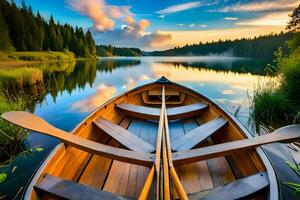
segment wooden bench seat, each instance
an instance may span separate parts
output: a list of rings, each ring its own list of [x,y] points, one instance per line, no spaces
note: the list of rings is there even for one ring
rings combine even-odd
[[[96,125],[106,133],[119,142],[128,148],[135,151],[144,152],[153,152],[155,151],[155,147],[141,139],[137,136],[123,128],[101,117],[94,121],[95,125]]]
[[[127,115],[137,118],[145,119],[158,120],[160,115],[160,109],[156,108],[141,106],[134,105],[122,103],[122,104],[115,105],[118,109]],[[191,117],[198,115],[203,109],[207,108],[208,105],[204,103],[197,103],[195,104],[191,104],[189,105],[170,108],[167,109],[168,118],[171,120],[178,119],[188,118]]]
[[[206,139],[226,125],[227,121],[223,118],[220,117],[206,123],[188,132],[188,133],[174,141],[171,145],[172,150],[177,151],[184,150],[188,150],[192,148]]]
[[[260,191],[265,188],[269,185],[269,180],[266,172],[262,172],[262,173],[255,174],[238,180],[224,185],[224,186],[217,187],[211,190],[192,194],[189,195],[189,199],[194,200],[201,200],[199,199],[212,200],[219,199],[226,200],[239,199],[247,197],[255,193]]]
[[[105,200],[107,199],[120,200],[131,199],[125,197],[119,196],[112,193],[100,190],[97,190],[81,184],[72,181],[61,179],[58,177],[52,176],[48,174],[45,174],[41,180],[34,187],[38,194],[46,195],[52,197],[56,199],[67,199],[78,200],[82,199],[97,200]]]
[[[160,89],[156,89],[158,90],[149,90],[148,93],[149,96],[161,96],[162,94],[162,90]],[[165,96],[179,96],[180,92],[177,90],[166,90],[165,92]]]

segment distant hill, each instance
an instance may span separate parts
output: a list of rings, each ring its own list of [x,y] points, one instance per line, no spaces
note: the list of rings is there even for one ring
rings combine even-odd
[[[163,51],[146,52],[144,55],[151,56],[196,56],[217,55],[243,57],[253,58],[272,59],[274,55],[274,51],[280,47],[282,47],[283,52],[288,53],[287,43],[285,42],[293,38],[294,34],[290,32],[286,33],[282,33],[278,34],[271,34],[269,35],[256,37],[252,39],[247,39],[245,38],[241,39],[221,41],[202,43],[197,44],[187,45],[183,47],[175,47],[175,48]]]
[[[97,45],[96,48],[96,52],[97,56],[103,57],[114,56],[141,56],[143,55],[141,50],[137,48],[118,47],[114,47],[110,45]]]

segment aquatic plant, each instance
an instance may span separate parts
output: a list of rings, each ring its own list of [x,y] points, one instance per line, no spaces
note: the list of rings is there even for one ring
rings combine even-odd
[[[43,73],[40,69],[32,67],[29,68],[25,67],[26,68],[18,68],[7,70],[0,70],[0,87],[3,88],[9,88],[7,87],[13,88],[11,87],[18,88],[22,88],[30,86],[38,83],[43,81]]]
[[[21,151],[23,151],[25,147],[24,146],[23,141],[26,137],[27,136],[27,132],[23,129],[7,122],[2,119],[0,119],[0,160],[1,162],[5,161],[9,159]],[[0,115],[5,112],[7,111],[16,110],[25,110],[25,102],[20,98],[12,99],[8,100],[4,95],[0,93]]]
[[[255,91],[252,103],[252,116],[257,125],[255,126],[257,127],[262,124],[269,126],[274,126],[279,127],[283,125],[300,122],[299,111],[300,113],[300,78],[300,47],[295,50],[288,56],[283,56],[279,53],[276,52],[277,56],[274,69],[277,74],[278,78],[278,82],[272,82],[265,86]]]
[[[294,193],[296,193],[300,192],[300,183],[286,182],[283,183],[294,190]],[[298,167],[296,167],[298,166],[288,161],[285,161],[285,162],[296,174],[300,179],[300,171]]]

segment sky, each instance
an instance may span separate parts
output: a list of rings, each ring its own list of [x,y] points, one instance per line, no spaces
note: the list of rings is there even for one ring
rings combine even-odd
[[[300,4],[300,0],[201,0],[197,1],[183,0],[72,0],[25,0],[27,5],[31,5],[34,12],[39,11],[45,19],[49,19],[52,13],[55,20],[61,23],[68,23],[74,26],[79,26],[91,31],[97,44],[101,44],[118,46],[137,47],[147,51],[160,50],[202,42],[215,41],[221,39],[235,39],[244,37],[251,38],[255,36],[284,31],[289,18],[289,14]],[[15,1],[20,5],[22,0]]]

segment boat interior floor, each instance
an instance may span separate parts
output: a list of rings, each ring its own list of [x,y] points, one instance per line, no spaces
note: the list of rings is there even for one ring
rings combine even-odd
[[[51,172],[51,176],[55,176],[67,180],[79,183],[97,190],[101,190],[125,197],[130,197],[137,198],[139,195],[149,173],[150,169],[146,167],[114,160],[89,153],[73,148],[73,151],[63,155],[62,161],[70,159],[72,162],[64,162],[63,170],[58,167]],[[247,152],[241,151],[231,156],[219,157],[175,167],[178,176],[187,194],[192,194],[212,190],[224,185],[255,174],[262,170],[257,169],[254,162],[246,156]],[[171,144],[177,143],[180,139],[184,139],[195,130],[204,126],[204,131],[212,131],[206,137],[201,139],[201,143],[190,146],[188,148],[213,145],[215,142],[212,136],[215,134],[222,134],[227,121],[222,118],[213,119],[210,123],[218,121],[218,125],[206,127],[208,122],[203,123],[200,117],[195,116],[190,118],[173,120],[169,121],[170,139]],[[148,144],[154,147],[156,146],[158,123],[157,121],[141,119],[125,116],[118,125],[131,134],[133,134]],[[129,149],[104,132],[101,131],[96,141],[107,145]],[[174,185],[171,182],[171,189],[174,199],[178,198]],[[76,161],[72,160],[71,156],[77,156]],[[70,168],[67,173],[64,173],[66,168]],[[94,124],[99,130],[103,130],[95,124]],[[264,188],[267,185],[263,185],[260,189]]]

